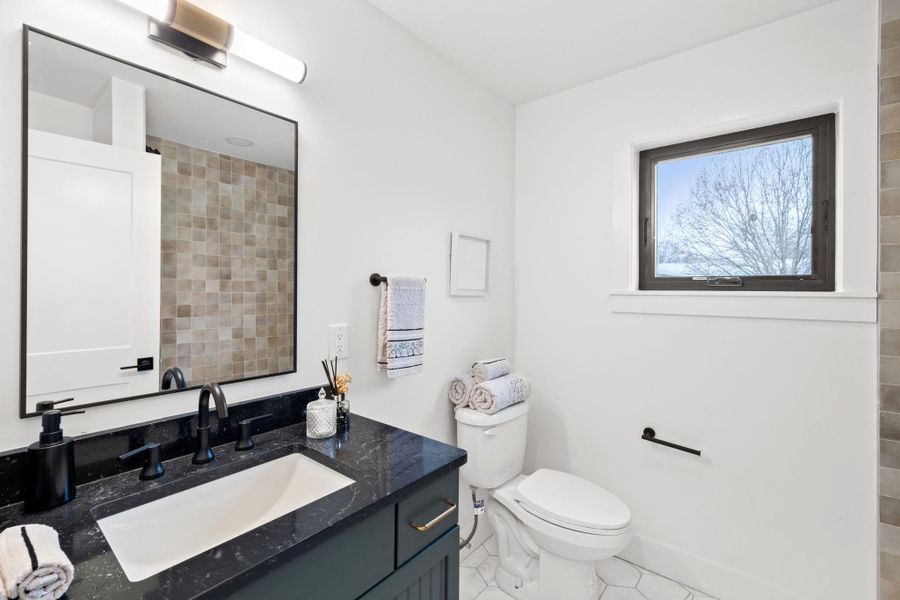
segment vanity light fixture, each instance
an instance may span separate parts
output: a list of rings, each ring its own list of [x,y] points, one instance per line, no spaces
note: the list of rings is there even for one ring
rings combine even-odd
[[[149,37],[179,50],[196,59],[205,61],[221,68],[226,68],[228,55],[233,54],[245,60],[299,84],[303,82],[307,73],[306,64],[246,33],[226,21],[186,0],[117,0],[122,3],[149,16]]]

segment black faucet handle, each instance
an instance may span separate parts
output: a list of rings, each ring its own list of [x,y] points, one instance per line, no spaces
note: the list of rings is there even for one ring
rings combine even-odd
[[[160,443],[153,442],[125,453],[118,457],[120,461],[125,462],[137,456],[143,456],[144,463],[139,478],[142,480],[152,480],[160,477],[166,472],[160,458]]]
[[[235,446],[235,451],[244,451],[252,449],[254,447],[254,443],[252,439],[252,426],[255,422],[270,418],[274,415],[270,414],[264,414],[255,417],[244,419],[239,422],[240,432],[240,436]]]

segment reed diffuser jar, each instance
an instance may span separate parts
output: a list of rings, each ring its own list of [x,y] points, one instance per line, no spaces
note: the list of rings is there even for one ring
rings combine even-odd
[[[349,400],[347,400],[346,394],[340,394],[335,397],[337,404],[337,427],[342,430],[349,426],[350,412],[350,407]]]

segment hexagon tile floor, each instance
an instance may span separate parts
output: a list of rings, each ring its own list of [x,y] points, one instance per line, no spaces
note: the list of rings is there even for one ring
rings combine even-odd
[[[716,600],[709,595],[649,571],[619,558],[614,557],[597,563],[597,573],[601,581],[601,593],[598,600]],[[496,586],[494,575],[497,565],[497,548],[496,539],[492,536],[481,546],[471,551],[460,564],[460,600],[515,600]]]

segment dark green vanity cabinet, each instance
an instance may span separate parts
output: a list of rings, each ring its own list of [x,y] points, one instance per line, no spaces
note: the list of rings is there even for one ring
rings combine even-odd
[[[458,600],[459,594],[459,526],[454,526],[450,531],[446,532],[439,538],[364,595],[359,600]]]
[[[459,543],[458,506],[458,471],[454,470],[400,498],[397,502],[354,524],[312,549],[292,559],[279,560],[277,566],[259,569],[231,580],[224,588],[210,590],[204,597],[231,600],[389,600],[459,600]]]

